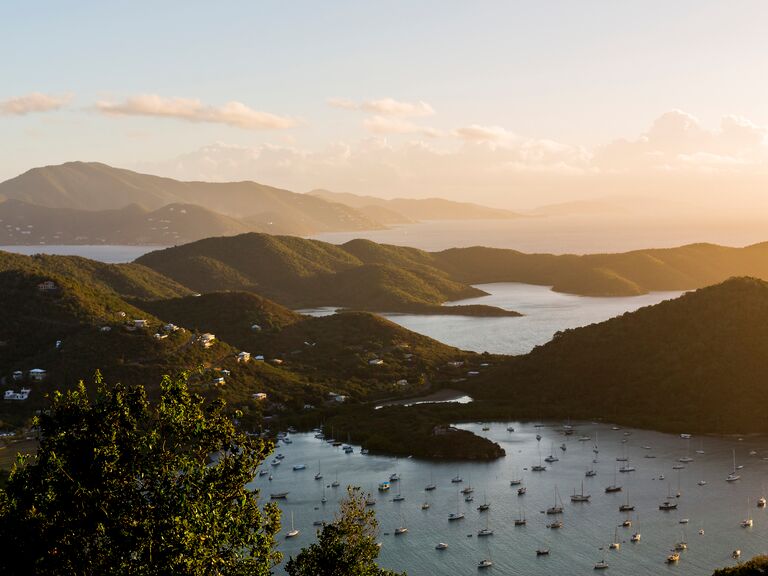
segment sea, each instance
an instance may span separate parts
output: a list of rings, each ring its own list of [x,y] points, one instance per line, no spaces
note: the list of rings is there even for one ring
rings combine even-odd
[[[289,491],[286,499],[277,501],[283,512],[279,546],[286,559],[315,540],[315,521],[332,521],[348,485],[357,486],[374,497],[381,546],[380,565],[415,576],[477,574],[480,560],[489,559],[494,563],[485,573],[511,575],[592,574],[595,563],[603,559],[609,564],[609,574],[646,575],[673,574],[698,576],[711,574],[715,568],[735,564],[732,553],[740,549],[742,560],[768,551],[768,510],[756,506],[757,499],[765,494],[768,477],[768,444],[765,437],[695,437],[688,439],[652,431],[618,428],[606,423],[573,422],[574,435],[564,436],[563,422],[495,422],[460,426],[501,444],[507,456],[492,462],[437,462],[361,454],[359,445],[351,455],[309,434],[292,434],[292,444],[280,443],[275,451],[284,455],[281,465],[262,464],[271,476],[258,476],[252,484],[266,501],[271,493]],[[687,544],[678,562],[670,566],[664,561],[679,542]],[[551,454],[559,459],[542,472],[531,472],[530,467]],[[401,478],[385,493],[376,488],[394,473]],[[590,494],[589,503],[571,503],[570,494]],[[734,457],[741,480],[727,483],[726,478],[733,469]],[[527,493],[520,497],[510,480],[521,479]],[[556,504],[563,506],[563,514],[552,516],[543,512]],[[658,506],[667,499],[677,505],[677,510],[661,511]],[[300,533],[295,539],[284,538],[291,527],[291,520]],[[467,502],[459,490],[471,486],[473,501]],[[449,513],[463,512],[465,519],[449,523]],[[605,493],[606,485],[619,484],[622,492]],[[478,530],[488,527],[494,535],[478,538]],[[564,523],[560,529],[547,528],[558,517]],[[636,468],[634,472],[616,472],[621,464]],[[635,510],[620,513],[619,506],[628,502]],[[525,517],[526,526],[514,526],[514,519]],[[741,527],[742,520],[752,518],[752,528]],[[476,509],[483,502],[491,505],[486,513]],[[537,556],[536,550],[549,548],[548,556]],[[440,541],[449,545],[444,551],[434,549]],[[394,535],[397,527],[407,527],[406,534]],[[430,482],[438,486],[433,492],[423,490]],[[640,542],[630,542],[635,531],[641,534]],[[464,480],[459,485],[450,481],[457,475]],[[398,493],[406,498],[399,503],[392,500]],[[683,465],[678,460],[689,456],[693,461]],[[618,550],[608,549],[612,541],[621,545]],[[296,464],[306,465],[306,470],[293,471]],[[586,470],[595,470],[596,476],[586,477]],[[337,489],[330,486],[335,479],[341,484]],[[631,527],[620,526],[629,519]],[[315,481],[317,471],[324,477]]]

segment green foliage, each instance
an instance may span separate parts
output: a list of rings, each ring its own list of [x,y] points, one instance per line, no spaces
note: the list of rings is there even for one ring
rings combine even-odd
[[[97,375],[95,400],[89,400],[84,384],[64,394],[54,392],[51,409],[42,413],[37,422],[41,442],[36,457],[20,458],[0,496],[0,571],[7,576],[27,574],[48,575],[266,575],[281,557],[274,549],[274,536],[279,529],[279,510],[271,503],[260,509],[257,492],[245,488],[272,447],[237,432],[221,401],[208,403],[190,392],[184,379],[163,379],[159,404],[149,404],[143,387],[105,386]]]
[[[764,555],[760,555],[754,557],[748,561],[732,567],[723,568],[715,570],[712,576],[763,576],[768,575],[768,556]]]
[[[298,556],[289,560],[285,569],[290,576],[396,576],[394,572],[380,568],[375,564],[380,550],[376,541],[378,524],[374,512],[365,507],[365,496],[358,488],[348,487],[348,497],[341,502],[340,512],[332,523],[325,525],[318,533],[318,541],[301,551]]]

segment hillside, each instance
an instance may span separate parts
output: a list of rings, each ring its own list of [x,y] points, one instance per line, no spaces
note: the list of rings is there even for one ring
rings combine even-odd
[[[345,205],[326,201],[317,197],[292,192],[248,181],[227,183],[187,182],[143,174],[98,163],[70,162],[61,165],[35,168],[0,184],[0,199],[17,200],[42,207],[79,210],[120,210],[132,204],[151,211],[175,204],[193,204],[214,212],[240,220],[247,229],[302,235],[333,231],[345,231],[381,228],[381,224]]]
[[[334,192],[327,190],[318,189],[310,192],[310,194],[328,201],[341,203],[369,214],[377,214],[377,210],[383,210],[381,221],[388,224],[399,224],[422,220],[463,220],[486,219],[510,219],[523,217],[521,215],[507,210],[492,208],[476,204],[452,201],[440,198],[410,199],[405,198],[385,199],[369,196]]]
[[[515,315],[515,313],[489,307],[465,309],[460,307],[449,309],[439,306],[444,302],[482,295],[482,291],[451,279],[442,271],[430,264],[433,256],[420,250],[379,245],[372,242],[357,240],[340,246],[318,241],[253,233],[230,238],[211,238],[189,244],[148,253],[135,261],[198,291],[245,290],[255,292],[289,307],[337,306],[374,311],[438,313],[461,313],[469,315]]]
[[[535,417],[589,419],[595,418],[664,430],[707,432],[768,432],[763,406],[768,376],[768,283],[753,278],[736,278],[597,324],[560,333],[550,342],[523,356],[510,359],[487,374],[472,391],[478,398],[514,407],[514,413]]]
[[[66,244],[165,245],[184,243],[211,236],[227,236],[252,231],[252,227],[234,218],[228,217],[199,206],[188,204],[169,204],[151,212],[135,205],[109,210],[82,210],[66,208],[48,208],[17,200],[8,200],[0,204],[0,245]]]

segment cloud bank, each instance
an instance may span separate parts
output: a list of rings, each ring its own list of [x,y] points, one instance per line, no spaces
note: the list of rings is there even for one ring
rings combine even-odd
[[[72,95],[50,95],[37,92],[34,92],[29,94],[0,101],[0,115],[11,116],[21,116],[33,113],[49,112],[63,108],[72,99]]]
[[[216,123],[251,130],[269,130],[290,128],[299,124],[296,119],[255,110],[240,102],[232,101],[220,106],[205,105],[197,99],[177,98],[167,98],[153,94],[147,94],[131,97],[122,102],[100,101],[96,104],[97,110],[106,115],[123,116],[144,116],[172,118],[192,122]]]

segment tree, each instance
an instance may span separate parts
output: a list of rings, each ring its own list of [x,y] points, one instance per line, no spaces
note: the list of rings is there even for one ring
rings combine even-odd
[[[379,552],[379,547],[376,541],[378,523],[373,512],[365,507],[366,498],[358,488],[348,487],[348,497],[342,501],[339,513],[333,522],[324,526],[318,533],[318,542],[303,549],[296,558],[290,558],[285,571],[291,576],[398,576],[393,572],[379,568],[376,563]]]
[[[735,566],[719,569],[714,572],[712,576],[763,576],[768,575],[768,556],[765,555],[756,556],[748,561]]]
[[[67,393],[53,392],[51,407],[34,421],[41,438],[36,457],[20,457],[0,495],[0,573],[9,576],[32,574],[41,575],[218,576],[267,575],[282,556],[275,549],[275,535],[280,529],[279,510],[273,503],[259,508],[257,492],[246,488],[272,446],[237,432],[221,401],[207,402],[189,391],[185,377],[163,379],[158,403],[149,403],[144,387],[106,386],[97,373],[95,397],[91,401],[83,383]]]

